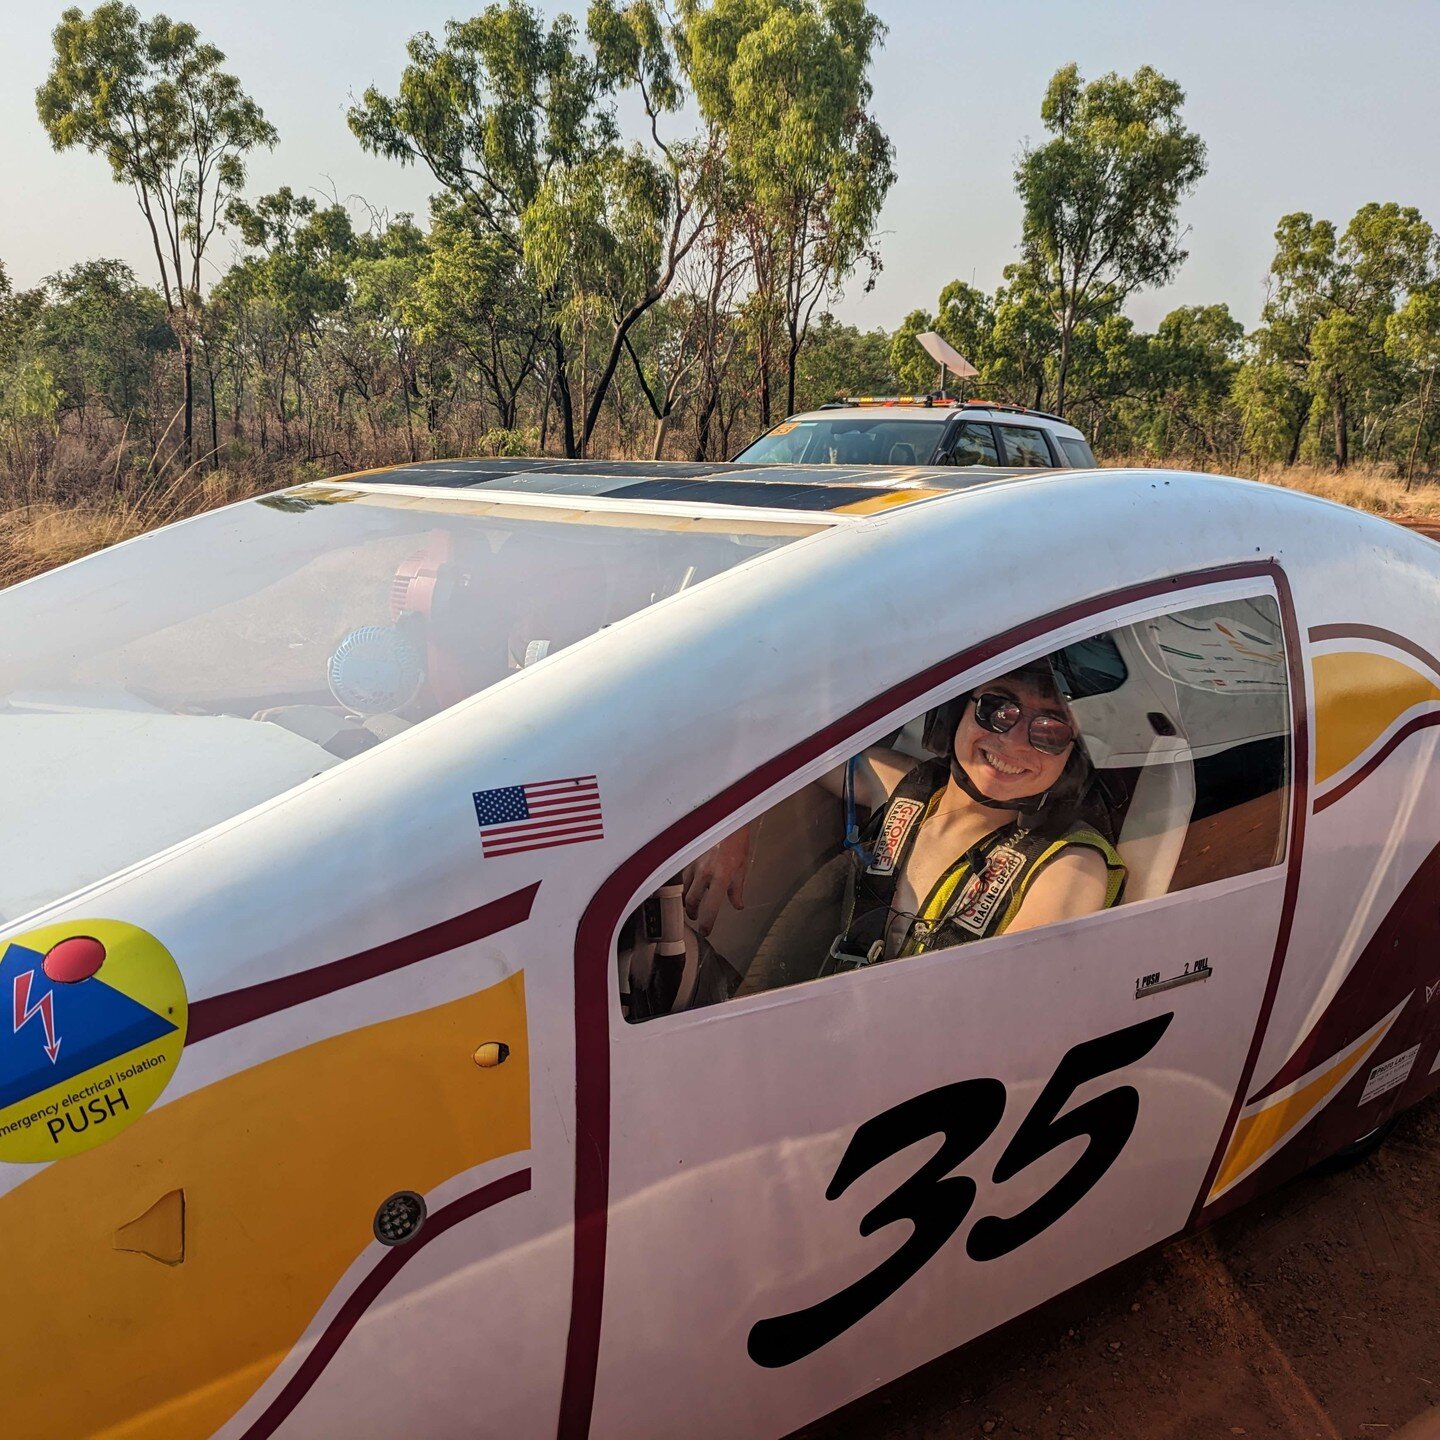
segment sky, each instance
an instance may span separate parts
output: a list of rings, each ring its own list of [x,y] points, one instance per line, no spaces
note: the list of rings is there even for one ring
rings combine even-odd
[[[1440,226],[1440,90],[1434,72],[1440,49],[1440,5],[1433,0],[1301,0],[1210,0],[1210,4],[1082,0],[871,0],[889,31],[873,70],[873,112],[896,146],[898,178],[880,218],[883,270],[869,294],[857,280],[833,309],[850,323],[893,329],[912,308],[931,308],[942,285],[957,277],[991,292],[1018,251],[1021,215],[1012,176],[1023,147],[1045,140],[1038,109],[1050,75],[1073,59],[1086,77],[1151,64],[1184,87],[1186,120],[1208,146],[1208,172],[1182,208],[1190,257],[1170,286],[1135,297],[1129,312],[1148,329],[1175,305],[1225,302],[1247,327],[1259,319],[1276,222],[1300,209],[1344,223],[1367,200],[1411,204]],[[429,174],[364,155],[345,124],[345,109],[372,84],[393,92],[404,65],[406,39],[481,8],[481,0],[167,0],[167,13],[192,23],[214,44],[281,134],[277,148],[251,157],[249,187],[252,197],[286,184],[319,197],[355,198],[377,212],[426,214]],[[0,0],[5,60],[0,84],[0,260],[22,288],[86,258],[119,257],[152,281],[148,236],[128,191],[114,184],[102,156],[53,152],[35,115],[33,94],[49,69],[51,32],[66,5],[49,0]],[[541,10],[583,12],[584,0],[539,0]],[[220,268],[235,253],[224,237],[211,252]]]

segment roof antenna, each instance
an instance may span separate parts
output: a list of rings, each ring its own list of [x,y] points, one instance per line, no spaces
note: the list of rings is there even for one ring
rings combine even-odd
[[[961,380],[978,375],[976,368],[936,332],[927,330],[916,337],[918,342],[930,357],[938,362],[938,388],[943,398],[945,391],[944,377],[947,369]],[[963,401],[966,397],[963,383],[959,398]]]

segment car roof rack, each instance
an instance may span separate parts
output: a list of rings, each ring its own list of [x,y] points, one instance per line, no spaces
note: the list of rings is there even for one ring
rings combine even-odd
[[[1005,401],[973,400],[966,403],[969,408],[982,408],[1032,416],[1051,420],[1060,424],[1069,424],[1063,418],[1052,413],[1020,405],[1014,402]]]
[[[875,396],[871,395],[842,397],[823,402],[817,409],[911,407],[930,408],[983,409],[1047,419],[1059,424],[1068,424],[1062,417],[1010,401],[982,400],[965,400],[940,391],[922,395]]]

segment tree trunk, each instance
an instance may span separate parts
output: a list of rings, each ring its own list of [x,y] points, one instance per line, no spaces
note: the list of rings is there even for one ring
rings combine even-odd
[[[718,384],[711,383],[707,389],[706,395],[697,412],[696,433],[696,441],[694,457],[699,462],[710,458],[711,429],[718,401]]]
[[[567,458],[577,458],[578,452],[576,444],[574,408],[566,370],[566,352],[563,338],[557,325],[552,334],[552,347],[555,358],[555,392],[559,402],[564,453]]]
[[[1308,416],[1306,410],[1302,409],[1298,415],[1292,435],[1286,462],[1287,467],[1294,466],[1298,461],[1298,457]]]
[[[656,419],[652,459],[659,460],[663,458],[663,450],[671,419],[672,411],[668,408]]]
[[[1335,446],[1335,467],[1338,472],[1347,468],[1349,456],[1348,413],[1346,397],[1343,388],[1337,388],[1334,401]]]
[[[771,360],[770,326],[767,319],[762,325],[757,345],[757,355],[759,374],[760,427],[762,432],[768,430],[772,425],[770,388]]]
[[[796,326],[793,322],[788,327],[787,367],[786,382],[786,416],[796,413],[796,376],[800,343]]]
[[[548,435],[550,412],[555,389],[555,384],[553,376],[547,385],[541,412],[538,441],[538,448],[542,456],[545,452]]]
[[[1407,461],[1406,482],[1406,490],[1409,491],[1413,485],[1416,460],[1424,428],[1424,424],[1435,373],[1433,370],[1428,372],[1422,384],[1419,399],[1419,408],[1414,439],[1411,445]]]
[[[1060,351],[1057,368],[1055,415],[1061,419],[1065,418],[1066,393],[1073,323],[1068,314],[1062,322],[1060,340]]]
[[[193,350],[188,338],[181,343],[183,387],[183,424],[182,447],[182,468],[188,469],[192,456],[193,430]]]
[[[210,467],[212,471],[219,469],[218,454],[219,450],[218,433],[218,417],[216,403],[216,395],[215,372],[208,348],[207,347],[206,363],[208,383],[211,441]]]

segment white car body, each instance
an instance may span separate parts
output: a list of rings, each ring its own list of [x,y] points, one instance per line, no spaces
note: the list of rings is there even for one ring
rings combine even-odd
[[[1440,918],[1429,899],[1439,857],[1440,549],[1380,520],[1253,482],[1152,470],[1030,475],[945,494],[949,474],[838,493],[824,509],[704,502],[705,477],[667,499],[657,470],[622,497],[606,467],[531,465],[532,486],[478,461],[349,478],[230,508],[81,561],[1,595],[9,889],[0,907],[0,1229],[9,1320],[0,1366],[8,1434],[40,1437],[513,1437],[784,1436],[1130,1256],[1207,1223],[1426,1095],[1440,1082]],[[1244,872],[1168,892],[1206,746],[1133,725],[1188,682],[1178,670],[1109,730],[1124,689],[1083,701],[1102,773],[1162,760],[1171,822],[1120,840],[1138,884],[1131,902],[1049,926],[629,1024],[617,975],[616,940],[634,907],[721,837],[795,799],[832,767],[925,709],[1024,659],[1114,629],[1137,686],[1180,616],[1232,607],[1279,616],[1277,631],[1232,672],[1260,698],[1224,713],[1214,743],[1285,746],[1278,847]],[[127,653],[132,679],[208,594],[227,597],[201,633],[239,655],[260,624],[244,576],[272,548],[347,525],[343,561],[312,594],[344,621],[348,585],[392,524],[510,526],[518,516],[563,553],[567,531],[695,547],[719,568],[592,615],[586,634],[559,635],[555,613],[521,606],[500,643],[499,679],[344,758],[304,737],[326,706],[289,703],[277,724],[120,685],[49,679],[86,638],[157,631]],[[97,1020],[91,1065],[51,1090],[33,1080],[88,1041],[66,1006],[109,974],[165,1033],[120,1050]],[[591,796],[577,833],[514,849],[485,807],[563,783]],[[535,577],[534,594],[593,593],[599,572],[575,556]],[[447,553],[403,571],[407,584],[443,588]],[[1021,1244],[1014,1218],[1050,1211],[1061,1192],[1070,1204]],[[1103,1119],[1119,1145],[1088,1184]],[[223,678],[202,654],[191,671],[218,697]]]

